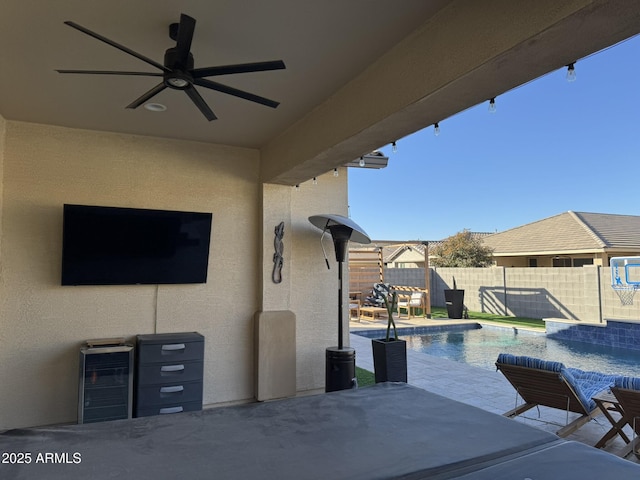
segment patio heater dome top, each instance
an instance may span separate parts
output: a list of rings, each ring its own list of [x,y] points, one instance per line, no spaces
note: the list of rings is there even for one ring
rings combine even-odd
[[[335,214],[320,214],[308,217],[311,224],[323,231],[327,230],[331,231],[331,227],[346,227],[352,230],[348,239],[358,243],[365,244],[371,243],[371,240],[364,230],[350,218]]]

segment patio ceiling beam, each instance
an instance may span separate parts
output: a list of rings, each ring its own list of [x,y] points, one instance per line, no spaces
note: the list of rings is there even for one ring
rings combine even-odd
[[[389,51],[359,75],[261,149],[261,177],[263,182],[290,185],[299,184],[367,153],[531,80],[625,39],[640,32],[640,11],[637,0],[538,0],[534,2],[514,2],[510,0],[453,0],[412,34]]]

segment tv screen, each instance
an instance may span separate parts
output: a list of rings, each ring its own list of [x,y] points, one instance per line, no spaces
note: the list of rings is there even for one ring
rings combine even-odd
[[[206,283],[212,218],[212,213],[187,212],[65,204],[63,215],[62,285],[105,285]]]

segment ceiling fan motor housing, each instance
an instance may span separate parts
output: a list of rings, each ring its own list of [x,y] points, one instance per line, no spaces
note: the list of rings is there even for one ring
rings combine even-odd
[[[194,68],[194,62],[193,55],[189,52],[185,66],[181,61],[177,47],[167,49],[164,58],[164,64],[171,72],[164,72],[164,81],[165,85],[171,88],[181,90],[187,88],[193,84],[193,76],[188,72]]]

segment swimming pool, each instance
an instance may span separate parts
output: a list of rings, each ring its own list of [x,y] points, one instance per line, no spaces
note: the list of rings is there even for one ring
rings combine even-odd
[[[608,347],[580,342],[552,339],[541,333],[497,327],[474,325],[446,327],[418,327],[410,329],[398,329],[399,337],[407,341],[407,349],[452,360],[495,371],[495,362],[499,353],[507,353],[530,356],[547,360],[560,361],[568,367],[613,374],[640,376],[640,351]],[[365,332],[352,332],[371,338],[381,338],[380,332],[367,331]]]

